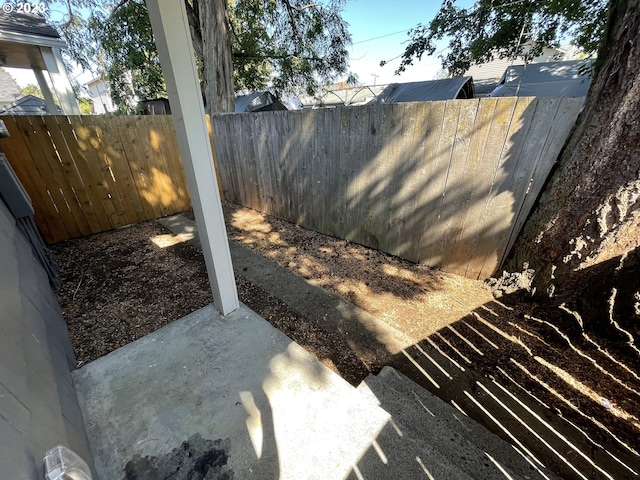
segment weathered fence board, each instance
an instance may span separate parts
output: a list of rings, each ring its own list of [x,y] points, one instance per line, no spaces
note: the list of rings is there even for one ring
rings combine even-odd
[[[393,104],[293,112],[272,112],[213,116],[209,122],[219,178],[230,200],[325,233],[358,242],[399,256],[473,278],[485,278],[495,271],[515,240],[581,108],[583,98],[490,98],[478,100]],[[47,242],[55,242],[170,214],[189,208],[190,201],[171,117],[79,117],[51,116],[43,117],[3,117],[11,136],[1,142],[8,158],[32,198],[37,221]]]
[[[0,145],[34,203],[36,221],[46,241],[51,243],[157,218],[190,208],[190,200],[171,116],[124,117],[100,116],[69,117],[63,116],[20,116],[16,117],[2,117],[10,135]]]
[[[213,116],[211,120],[222,180],[227,197],[232,201],[325,233],[364,244],[419,263],[423,263],[473,278],[486,278],[495,272],[523,224],[581,108],[583,98],[488,98],[471,100],[366,106],[296,112],[272,112]]]

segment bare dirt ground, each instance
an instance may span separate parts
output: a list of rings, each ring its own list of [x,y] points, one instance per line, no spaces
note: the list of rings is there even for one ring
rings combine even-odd
[[[530,398],[533,403],[553,411],[580,429],[595,456],[609,444],[624,453],[627,464],[639,460],[640,408],[640,352],[632,340],[638,336],[638,327],[623,334],[613,326],[585,332],[571,315],[561,311],[548,312],[516,295],[496,300],[484,284],[427,268],[354,244],[320,234],[227,202],[224,206],[229,237],[313,283],[339,295],[417,340],[413,349],[441,356],[470,379],[487,379]],[[168,232],[154,221],[53,245],[52,250],[62,270],[63,284],[59,298],[79,363],[91,361],[212,302],[201,252],[188,242],[160,247]],[[236,275],[239,299],[354,385],[383,366],[359,357],[339,334],[307,320],[294,309],[242,277],[242,272]],[[638,478],[612,460],[618,474],[608,477],[596,469],[588,478]],[[466,387],[458,391],[442,388],[441,396],[462,402]],[[576,453],[568,451],[561,454],[570,457]]]

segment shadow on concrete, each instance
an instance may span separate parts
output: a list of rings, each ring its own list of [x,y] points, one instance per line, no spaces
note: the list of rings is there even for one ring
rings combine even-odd
[[[240,310],[222,319],[211,306],[200,310],[106,356],[74,372],[74,379],[86,423],[98,473],[103,479],[122,478],[126,464],[155,469],[161,464],[176,469],[185,442],[197,435],[224,451],[226,462],[217,473],[244,479],[342,478],[389,416],[365,403],[351,386],[243,305]],[[170,453],[174,461],[162,462]]]
[[[632,339],[638,335],[629,319],[617,325],[605,323],[582,325],[577,317],[556,307],[544,309],[530,303],[520,292],[484,304],[418,342],[338,297],[310,284],[303,278],[275,266],[272,262],[232,242],[231,248],[235,266],[242,275],[303,315],[303,320],[332,332],[341,340],[340,348],[349,348],[372,372],[390,364],[439,397],[510,443],[537,468],[547,468],[564,478],[633,478],[640,470],[636,435],[640,424],[635,413],[640,409],[640,377],[635,373],[638,366],[634,344],[623,332],[633,332]],[[387,463],[381,462],[380,445],[369,450],[360,471],[376,471],[395,462],[386,454]],[[628,278],[618,271],[620,291],[626,293],[625,313],[634,301]],[[408,461],[415,468],[430,469],[421,456],[422,467],[414,458]],[[397,408],[380,400],[381,407],[393,415]],[[383,433],[388,439],[392,426],[387,425]],[[619,262],[611,261],[613,270]],[[594,269],[599,271],[606,267],[602,265]],[[493,468],[499,468],[487,457]]]
[[[637,339],[637,327],[628,322],[624,325],[580,325],[578,317],[557,308],[543,308],[521,303],[522,295],[516,294],[486,304],[458,321],[402,351],[390,362],[395,368],[456,409],[462,415],[470,417],[511,444],[537,468],[547,468],[563,479],[604,479],[637,478],[640,473],[640,452],[638,441],[640,401],[640,378],[637,373],[638,365],[637,349],[627,335]],[[379,457],[371,448],[358,465],[359,469],[383,468]],[[381,406],[395,418],[399,412],[381,398]]]

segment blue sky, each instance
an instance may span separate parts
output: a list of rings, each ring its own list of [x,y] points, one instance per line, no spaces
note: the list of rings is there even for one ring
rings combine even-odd
[[[414,27],[419,23],[428,23],[435,15],[441,4],[439,0],[397,0],[393,2],[386,0],[349,0],[345,6],[343,17],[349,24],[353,44],[350,50],[350,58],[351,70],[358,75],[360,82],[364,84],[383,84],[395,82],[403,82],[431,80],[441,67],[440,60],[435,56],[422,59],[400,76],[393,75],[400,62],[398,57],[403,53],[408,36],[406,31]],[[379,66],[381,60],[390,61],[383,67]]]
[[[362,84],[385,84],[395,82],[406,82],[432,79],[441,67],[437,56],[422,59],[400,76],[395,76],[394,73],[399,64],[399,57],[402,53],[408,37],[406,32],[421,22],[426,24],[433,18],[441,3],[439,0],[397,0],[393,2],[386,0],[349,0],[344,7],[343,17],[349,24],[353,44],[349,50],[351,71],[357,74]],[[10,70],[21,86],[27,83],[35,83],[35,79],[30,71]],[[92,75],[85,73],[78,78],[82,82],[90,80]],[[383,67],[379,66],[381,60],[390,61]],[[459,3],[472,3],[468,0]]]

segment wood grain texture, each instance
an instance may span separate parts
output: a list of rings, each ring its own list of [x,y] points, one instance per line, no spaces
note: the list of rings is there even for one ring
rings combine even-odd
[[[315,110],[213,115],[209,120],[220,190],[229,200],[315,230],[366,245],[417,262],[473,278],[486,278],[496,271],[525,220],[581,108],[582,99],[562,98],[508,98],[377,105]],[[171,116],[127,117],[60,117],[3,117],[12,137],[2,140],[2,146],[33,201],[37,222],[49,243],[173,214],[191,206]]]
[[[579,112],[582,99],[556,98],[507,98],[378,105],[289,112],[273,112],[213,116],[212,121],[222,179],[231,201],[324,233],[366,245],[407,259],[473,278],[486,278],[495,272],[532,205]]]
[[[1,146],[32,200],[36,214],[35,219],[47,243],[53,243],[172,214],[188,209],[191,205],[172,118],[168,116],[70,116],[23,116],[19,117],[3,117],[11,137],[2,140]],[[255,150],[249,157],[255,157]]]

